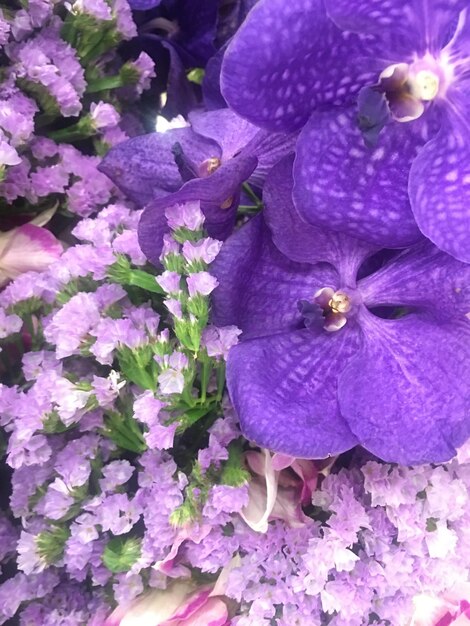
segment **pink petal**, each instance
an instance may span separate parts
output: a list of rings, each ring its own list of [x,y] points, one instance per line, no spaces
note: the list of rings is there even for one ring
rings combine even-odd
[[[278,487],[278,473],[273,470],[271,456],[269,451],[263,449],[262,453],[258,453],[259,456],[255,456],[257,453],[248,452],[246,456],[249,466],[254,468],[261,475],[252,479],[249,485],[249,503],[241,512],[242,519],[254,530],[258,532],[267,532],[268,528],[268,521],[275,504]],[[264,456],[264,465],[261,471],[259,460]]]
[[[158,622],[158,626],[180,626],[180,622],[185,625],[187,620],[207,603],[212,587],[204,587],[196,591],[187,597],[181,602],[176,611],[172,614],[170,618],[162,622]]]
[[[182,528],[177,534],[170,550],[166,557],[163,560],[156,562],[153,568],[164,573],[169,576],[174,577],[174,573],[173,571],[175,562],[179,549],[186,539],[190,539],[194,543],[199,544],[209,533],[211,529],[210,525],[204,525],[200,526],[189,525]]]
[[[209,598],[205,604],[195,613],[187,619],[181,622],[178,626],[225,626],[227,623],[228,613],[227,608],[224,602],[218,598]]]
[[[10,279],[15,278],[21,274],[28,271],[43,271],[53,262],[59,258],[62,252],[62,246],[50,231],[32,224],[25,224],[6,233],[8,240],[2,251],[0,258],[0,267],[3,275]]]
[[[312,460],[296,459],[292,465],[292,469],[299,477],[302,481],[302,488],[300,498],[303,505],[311,502],[313,492],[317,487],[319,472],[317,465]]]
[[[105,622],[104,626],[162,626],[168,624],[175,624],[172,618],[194,588],[193,584],[178,581],[169,586],[166,590],[157,590],[144,594],[128,605],[118,606]]]
[[[441,619],[447,615],[451,607],[448,602],[440,598],[433,596],[429,596],[425,594],[421,594],[414,597],[413,602],[415,609],[409,626],[435,626]]]
[[[254,473],[260,476],[264,476],[265,470],[265,457],[263,452],[255,451],[250,450],[245,453],[245,460],[250,470]]]

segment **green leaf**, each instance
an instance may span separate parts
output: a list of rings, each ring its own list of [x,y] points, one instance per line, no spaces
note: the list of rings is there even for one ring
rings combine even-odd
[[[129,536],[127,537],[115,537],[108,542],[103,552],[102,560],[105,566],[113,573],[120,573],[129,571],[133,564],[140,558],[141,552],[141,540],[136,537]]]

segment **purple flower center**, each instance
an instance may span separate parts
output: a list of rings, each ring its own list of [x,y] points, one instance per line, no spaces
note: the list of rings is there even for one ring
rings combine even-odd
[[[221,159],[217,157],[210,157],[201,163],[199,167],[199,174],[202,179],[210,175],[218,169],[221,165]]]
[[[379,92],[384,93],[388,103],[392,117],[395,121],[406,122],[419,118],[425,112],[425,103],[433,100],[442,94],[445,84],[445,73],[434,58],[430,54],[410,64],[400,63],[391,65],[384,69],[379,77],[379,81],[375,88]]]
[[[355,290],[345,289],[335,290],[330,287],[323,287],[314,294],[312,301],[303,300],[299,301],[298,306],[303,318],[306,327],[310,327],[322,323],[325,330],[329,332],[333,332],[339,330],[344,327],[349,318],[355,315],[358,306],[362,299],[359,291]]]

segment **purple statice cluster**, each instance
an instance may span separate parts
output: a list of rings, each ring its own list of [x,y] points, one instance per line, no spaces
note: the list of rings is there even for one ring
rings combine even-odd
[[[110,181],[97,170],[99,156],[112,146],[141,131],[139,120],[130,113],[136,101],[156,74],[153,60],[144,51],[135,59],[119,61],[116,53],[117,43],[134,37],[137,31],[128,2],[54,2],[47,0],[34,0],[25,8],[14,2],[11,10],[0,11],[1,44],[4,58],[0,87],[0,204],[5,208],[11,205],[17,214],[33,214],[44,208],[59,205],[61,211],[83,216],[91,215],[118,198],[117,191]]]
[[[204,217],[197,203],[174,208],[168,219],[170,230],[165,236],[161,272],[155,276],[138,246],[136,228],[141,213],[118,203],[104,208],[96,218],[81,219],[72,233],[79,241],[42,272],[25,272],[0,293],[6,353],[19,342],[24,353],[13,384],[0,387],[1,424],[7,437],[6,462],[12,471],[9,516],[2,518],[3,560],[15,563],[19,572],[0,586],[1,623],[19,613],[20,623],[27,624],[45,614],[44,624],[82,624],[110,612],[106,592],[118,603],[128,604],[148,586],[161,589],[167,585],[166,572],[184,539],[203,536],[207,529],[187,528],[199,516],[212,483],[222,481],[229,454],[222,446],[240,435],[231,420],[230,434],[209,443],[218,450],[216,459],[208,451],[200,463],[184,452],[185,438],[201,418],[209,425],[217,418],[223,395],[223,356],[237,340],[238,329],[208,326],[208,296],[217,283],[207,269],[222,244],[203,235]],[[178,463],[168,451],[182,447],[183,458]],[[239,458],[229,466],[242,473]],[[225,426],[212,426],[221,432]]]

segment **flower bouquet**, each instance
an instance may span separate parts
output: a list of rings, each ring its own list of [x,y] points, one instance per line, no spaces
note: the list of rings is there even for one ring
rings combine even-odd
[[[465,0],[12,0],[0,6],[0,456],[0,625],[47,626],[470,626],[470,5]]]

